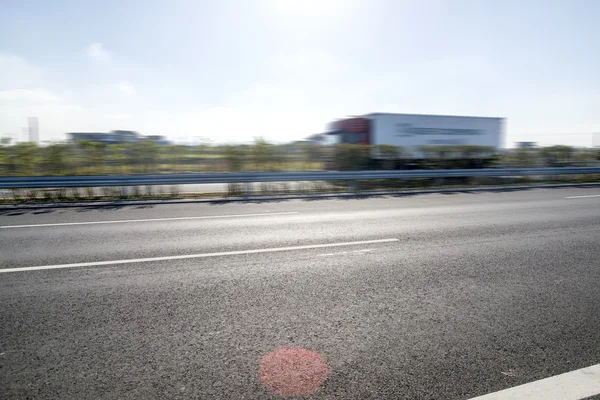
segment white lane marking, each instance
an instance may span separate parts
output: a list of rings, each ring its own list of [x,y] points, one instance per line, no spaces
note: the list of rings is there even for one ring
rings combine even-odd
[[[345,242],[309,245],[286,247],[233,251],[195,254],[134,259],[129,259],[105,261],[53,265],[39,266],[23,267],[0,269],[0,273],[56,269],[97,266],[138,263],[199,258],[203,258],[225,256],[262,253],[279,252],[311,249],[335,247],[361,245],[383,243],[396,242],[400,239],[392,238],[387,239],[369,240],[363,241]]]
[[[347,251],[342,252],[328,253],[318,255],[322,257],[339,255],[348,254],[361,254],[373,251],[373,249],[363,249],[365,250]]]
[[[600,394],[600,363],[592,366],[569,372],[504,390],[473,398],[470,400],[533,400],[537,399],[552,400],[577,400]]]
[[[122,220],[102,221],[79,222],[67,223],[36,224],[30,225],[24,225],[0,226],[0,229],[21,228],[47,227],[58,226],[86,225],[99,224],[131,223],[142,222],[168,221],[183,220],[215,219],[225,218],[246,217],[268,216],[287,215],[297,214],[300,212],[280,212],[278,213],[265,213],[243,214],[220,215],[212,216],[182,217],[165,218],[143,219]]]
[[[574,196],[564,197],[567,199],[587,198],[598,197],[600,197],[600,194],[596,195],[588,195]]]

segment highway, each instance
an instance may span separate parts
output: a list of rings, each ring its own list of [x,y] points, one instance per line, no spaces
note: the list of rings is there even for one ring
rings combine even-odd
[[[71,399],[149,399],[160,398],[277,399],[304,391],[307,399],[469,399],[600,364],[600,188],[564,188],[492,192],[391,196],[357,199],[263,201],[40,209],[0,209],[0,398]],[[273,367],[274,352],[290,347],[296,350],[276,353],[281,358],[300,353],[307,376],[283,375]],[[600,395],[600,374],[593,377],[583,393]],[[578,382],[561,385],[566,392],[577,391]]]

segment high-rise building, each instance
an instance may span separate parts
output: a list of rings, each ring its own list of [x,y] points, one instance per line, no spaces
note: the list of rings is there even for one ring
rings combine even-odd
[[[29,117],[28,120],[28,141],[38,143],[39,141],[39,121],[37,117]]]

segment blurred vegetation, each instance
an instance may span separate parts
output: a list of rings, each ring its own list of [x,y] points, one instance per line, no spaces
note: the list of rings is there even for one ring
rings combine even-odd
[[[333,163],[335,169],[344,170],[362,170],[368,168],[370,156],[370,146],[358,144],[339,144],[337,147],[333,155]]]
[[[582,149],[564,146],[513,149],[496,152],[493,148],[474,146],[421,146],[418,150],[424,155],[424,159],[415,159],[411,153],[404,148],[386,145],[375,146],[342,144],[327,146],[308,141],[284,144],[274,144],[257,137],[252,144],[236,145],[161,145],[148,141],[126,144],[106,144],[90,142],[37,144],[26,142],[12,144],[7,138],[1,138],[0,143],[0,176],[79,175],[178,173],[243,172],[260,171],[306,171],[329,170],[472,168],[493,167],[550,167],[591,165],[600,161],[600,149]]]

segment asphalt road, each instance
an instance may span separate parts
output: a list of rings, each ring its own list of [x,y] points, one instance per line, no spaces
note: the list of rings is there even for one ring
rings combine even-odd
[[[421,195],[364,199],[163,205],[130,207],[21,210],[0,210],[0,269],[22,268],[24,270],[0,273],[0,398],[94,398],[117,399],[188,398],[259,399],[280,398],[264,385],[260,358],[279,348],[298,347],[320,354],[329,374],[310,399],[466,399],[600,363],[600,195],[600,189],[535,189],[494,193]]]

